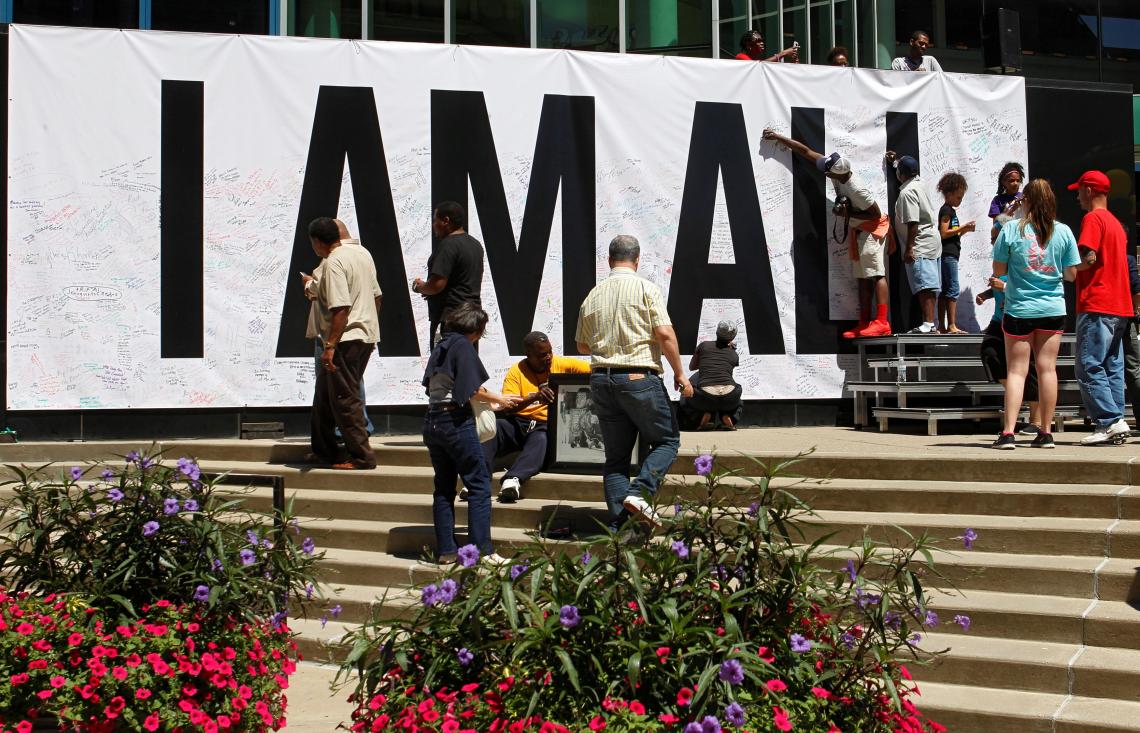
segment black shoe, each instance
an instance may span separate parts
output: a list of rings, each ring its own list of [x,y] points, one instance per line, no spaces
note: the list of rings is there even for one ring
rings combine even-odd
[[[1052,449],[1056,447],[1051,433],[1041,431],[1037,433],[1030,446],[1034,448],[1039,448]]]
[[[1017,432],[1021,435],[1037,435],[1041,433],[1042,429],[1034,423],[1027,423],[1020,428]]]
[[[995,449],[1008,450],[1013,450],[1016,446],[1016,440],[1013,433],[1003,433],[992,443],[991,447]]]

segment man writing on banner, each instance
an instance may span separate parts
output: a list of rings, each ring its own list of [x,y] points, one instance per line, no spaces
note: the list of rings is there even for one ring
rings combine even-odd
[[[322,216],[309,224],[310,242],[316,254],[324,260],[322,273],[316,289],[320,337],[324,346],[321,356],[322,369],[318,371],[311,422],[311,447],[314,454],[335,469],[347,470],[376,468],[376,460],[368,440],[360,394],[360,383],[379,335],[378,311],[381,294],[372,257],[362,246],[342,244],[340,231],[335,220]],[[340,430],[348,457],[347,461],[337,461],[336,428]]]
[[[832,213],[843,220],[848,256],[852,263],[852,272],[858,283],[859,303],[859,322],[854,328],[843,333],[843,338],[881,336],[890,335],[891,329],[888,317],[889,291],[886,277],[887,237],[889,230],[889,217],[883,215],[878,204],[864,182],[852,172],[849,160],[834,152],[826,156],[797,141],[781,135],[770,129],[764,129],[763,139],[779,143],[815,165],[832,183],[835,196]],[[876,307],[872,319],[872,303],[873,299]]]
[[[321,357],[325,346],[320,336],[320,325],[319,304],[317,300],[319,282],[324,268],[323,258],[313,270],[312,274],[301,273],[304,294],[311,304],[305,337],[314,341],[314,354],[317,378],[320,379],[322,368]],[[360,240],[351,237],[345,224],[340,219],[335,220],[342,245],[360,246]],[[370,436],[374,431],[374,427],[367,413],[367,403],[364,382],[360,381],[360,396],[364,417],[366,431]],[[318,456],[310,455],[312,459],[319,460]],[[339,427],[335,434],[340,437]]]
[[[432,349],[437,341],[436,326],[442,338],[448,317],[453,309],[466,302],[481,306],[481,289],[484,270],[484,254],[482,244],[465,232],[466,216],[463,207],[456,202],[446,201],[436,205],[433,210],[432,227],[433,235],[439,242],[438,249],[428,260],[429,280],[417,278],[412,282],[412,290],[428,300],[430,328],[429,344]]]
[[[590,365],[583,360],[554,355],[548,336],[535,330],[522,338],[526,357],[511,367],[504,378],[502,393],[506,395],[518,395],[523,400],[508,412],[498,414],[495,437],[482,444],[489,468],[493,474],[496,458],[515,452],[520,453],[502,478],[498,501],[509,503],[522,499],[522,487],[529,479],[541,471],[546,457],[547,443],[548,407],[555,397],[548,384],[551,374],[586,374],[590,372]]]
[[[615,529],[626,516],[636,516],[652,525],[660,524],[656,513],[646,497],[652,497],[676,457],[680,442],[678,426],[661,376],[661,355],[665,356],[673,371],[675,388],[685,397],[691,397],[694,391],[682,367],[677,339],[659,287],[638,275],[640,248],[636,237],[618,234],[609,245],[610,276],[591,290],[581,307],[575,336],[579,353],[592,355],[591,396],[600,424],[605,450],[604,477],[605,497]],[[629,480],[633,449],[639,436],[650,449],[636,478]]]

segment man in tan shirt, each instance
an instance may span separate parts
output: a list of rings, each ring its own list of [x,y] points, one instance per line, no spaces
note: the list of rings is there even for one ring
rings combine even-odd
[[[311,423],[311,444],[313,453],[336,469],[375,469],[376,461],[368,441],[360,395],[360,383],[372,352],[379,338],[378,308],[381,294],[372,257],[364,247],[341,244],[342,234],[337,221],[327,217],[320,217],[309,225],[310,241],[316,254],[324,260],[321,275],[316,287],[318,332],[324,346],[320,359]],[[337,461],[336,428],[341,432],[348,461]]]
[[[576,338],[579,353],[592,355],[591,395],[601,428],[605,450],[604,491],[615,528],[630,514],[657,525],[657,516],[646,496],[652,497],[677,455],[680,441],[678,427],[661,374],[661,355],[665,356],[673,372],[675,388],[688,398],[694,393],[681,364],[677,339],[659,287],[637,275],[640,251],[638,240],[630,235],[618,235],[609,245],[610,276],[588,294],[580,309]],[[639,437],[650,448],[637,477],[629,479],[633,449]]]

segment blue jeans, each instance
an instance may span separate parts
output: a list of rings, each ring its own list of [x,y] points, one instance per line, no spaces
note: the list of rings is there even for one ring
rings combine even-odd
[[[943,255],[941,258],[941,283],[942,281],[941,297],[950,300],[957,300],[960,294],[959,279],[958,275],[959,271],[959,257],[952,255]]]
[[[359,390],[360,399],[364,406],[363,410],[366,432],[371,436],[374,432],[374,427],[367,412],[367,406],[364,383],[361,379]],[[322,341],[319,339],[314,339],[315,349],[316,374],[321,374],[324,368],[321,359],[323,346]],[[342,437],[339,427],[334,431],[338,438]]]
[[[1128,331],[1130,321],[1129,317],[1090,313],[1081,313],[1077,315],[1076,330],[1076,349],[1075,370],[1083,402],[1089,417],[1097,426],[1106,427],[1123,418],[1125,403],[1123,341]]]
[[[678,426],[662,379],[655,374],[629,374],[594,371],[590,379],[592,401],[602,434],[605,449],[604,490],[613,525],[619,524],[627,515],[622,503],[627,496],[653,495],[677,456],[680,443]],[[634,446],[639,436],[650,449],[636,478],[629,480]]]
[[[469,541],[477,546],[482,556],[494,552],[490,534],[491,518],[491,477],[477,433],[473,414],[469,407],[465,406],[452,411],[430,410],[426,413],[423,434],[424,444],[428,449],[434,471],[433,514],[437,556],[456,553],[458,546],[455,536],[455,515],[456,481],[460,477],[468,490],[468,529]]]

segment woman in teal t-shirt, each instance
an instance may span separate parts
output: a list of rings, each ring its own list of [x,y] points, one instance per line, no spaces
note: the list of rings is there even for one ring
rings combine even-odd
[[[993,444],[994,449],[1011,449],[1015,447],[1014,426],[1021,408],[1030,355],[1034,355],[1039,386],[1041,430],[1032,442],[1032,447],[1053,448],[1054,444],[1050,431],[1057,399],[1056,357],[1059,351],[1066,313],[1063,280],[1075,281],[1076,266],[1080,261],[1076,242],[1069,227],[1056,221],[1056,200],[1048,181],[1035,178],[1024,190],[1023,219],[1008,222],[1002,228],[993,249],[993,277],[1007,276],[1003,323],[1008,373],[1005,392],[1003,432]]]

